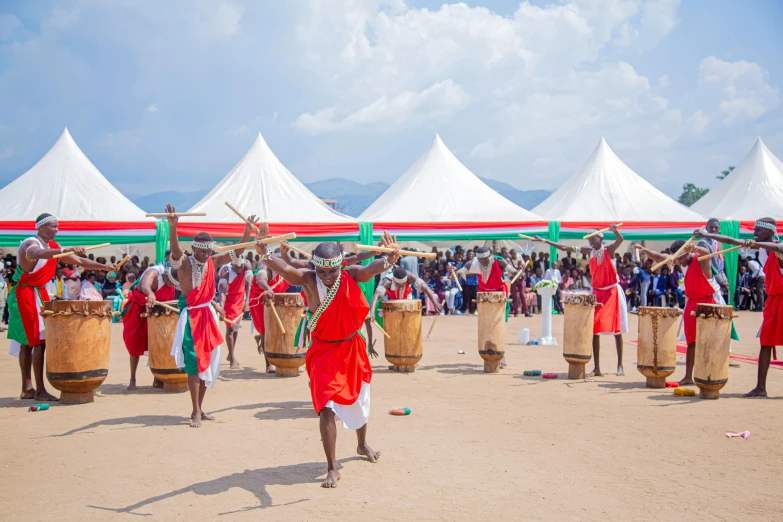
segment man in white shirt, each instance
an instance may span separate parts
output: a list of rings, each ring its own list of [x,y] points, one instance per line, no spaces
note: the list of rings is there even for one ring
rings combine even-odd
[[[544,277],[544,279],[551,280],[560,283],[562,278],[561,273],[559,269],[559,262],[554,262],[551,267],[546,270]]]
[[[64,274],[64,270],[62,267],[58,267],[54,278],[47,283],[45,287],[50,298],[50,300],[62,300],[66,298]]]
[[[749,267],[751,274],[751,287],[755,289],[756,299],[756,307],[751,311],[758,312],[762,312],[764,307],[765,293],[765,282],[766,276],[760,263],[752,256],[747,257]]]

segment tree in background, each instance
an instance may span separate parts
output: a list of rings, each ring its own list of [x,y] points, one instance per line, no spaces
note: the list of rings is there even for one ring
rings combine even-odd
[[[692,183],[687,183],[683,185],[683,191],[677,200],[684,205],[690,207],[702,197],[708,193],[710,189],[698,187]]]
[[[735,168],[735,166],[730,166],[725,170],[721,171],[720,175],[716,176],[717,179],[722,180],[726,178]]]

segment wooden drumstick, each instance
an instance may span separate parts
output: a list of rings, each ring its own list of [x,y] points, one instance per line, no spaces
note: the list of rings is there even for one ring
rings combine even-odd
[[[122,266],[130,259],[130,255],[126,255],[120,262],[117,266],[115,271],[119,271]]]
[[[355,244],[356,250],[372,251],[376,252],[389,253],[393,253],[395,249],[385,247],[370,245]],[[401,256],[412,256],[426,258],[436,258],[438,254],[434,253],[429,253],[417,252],[405,250],[398,250],[398,254]]]
[[[439,313],[434,317],[426,337],[426,339],[429,339],[434,327],[437,320],[440,315]]]
[[[377,322],[374,318],[371,318],[371,322],[379,329],[386,338],[391,338],[391,337]]]
[[[530,241],[539,241],[535,239],[537,238],[528,235],[522,234],[518,234],[519,237]]]
[[[651,272],[655,272],[659,268],[664,265],[672,262],[676,259],[693,240],[695,238],[692,236],[672,255],[671,255],[666,259],[656,264],[651,267]]]
[[[639,250],[638,248],[634,247],[634,249],[635,259],[637,263],[641,263],[640,259]]]
[[[707,260],[717,256],[743,248],[744,245],[740,245],[732,247],[699,257],[699,260]]]
[[[515,284],[514,283],[520,276],[523,272],[525,270],[519,269],[512,279],[511,280],[509,284],[511,285]]]
[[[311,259],[312,255],[288,243],[286,243],[288,248],[297,252],[305,256],[306,258]]]
[[[228,202],[224,202],[226,206],[230,209],[247,224],[251,225],[255,230],[257,233],[261,230],[254,224],[245,216],[241,213],[233,206]]]
[[[280,329],[282,334],[285,334],[286,332],[281,319],[276,309],[274,301],[270,299],[268,302],[269,303],[275,317],[277,323]]]
[[[583,239],[589,239],[599,234],[606,232],[611,231],[612,227],[606,227],[606,228],[599,230],[597,230],[583,237]],[[617,223],[614,227],[619,227],[623,225],[623,223]]]
[[[284,235],[268,237],[261,240],[216,247],[216,250],[220,253],[224,253],[229,251],[253,247],[257,244],[267,244],[284,241],[297,238],[295,233],[289,233]]]
[[[102,244],[94,245],[86,247],[84,247],[84,250],[87,251],[105,247],[110,245],[110,243],[104,243]],[[58,259],[73,254],[73,252],[66,252],[55,255],[51,258],[53,259]]]
[[[180,311],[179,309],[169,305],[164,302],[160,302],[156,301],[155,304],[174,312],[179,313]]]
[[[463,290],[459,282],[459,279],[457,275],[455,270],[452,265],[448,265],[450,266],[450,273],[452,276],[454,280],[459,291],[462,292]]]

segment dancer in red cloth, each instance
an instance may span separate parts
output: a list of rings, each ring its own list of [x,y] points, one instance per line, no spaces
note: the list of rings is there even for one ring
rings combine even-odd
[[[136,373],[140,356],[148,354],[148,333],[147,318],[141,316],[147,312],[158,302],[173,301],[178,283],[176,270],[168,269],[161,264],[148,268],[141,276],[137,283],[130,288],[127,305],[122,313],[123,319],[123,339],[130,357],[130,381],[127,390],[132,391],[136,389]],[[155,377],[153,387],[162,388],[164,384]]]
[[[235,354],[236,342],[244,313],[249,311],[249,291],[253,276],[250,262],[239,257],[235,256],[231,263],[222,266],[219,271],[220,280],[218,286],[219,302],[225,313],[226,335],[226,343],[228,350],[228,360],[232,369],[240,368],[240,363]]]
[[[468,273],[481,275],[478,279],[478,292],[504,292],[508,297],[509,291],[508,287],[503,280],[503,274],[507,271],[512,275],[516,273],[517,269],[503,259],[499,259],[494,257],[489,249],[485,247],[477,248],[476,254],[476,258],[461,269],[456,273],[461,277],[465,278]]]
[[[710,253],[707,248],[691,244],[672,262],[687,268],[684,278],[685,295],[687,299],[683,315],[684,331],[687,345],[686,356],[686,372],[684,378],[678,382],[680,386],[693,385],[693,370],[695,359],[696,332],[697,326],[696,317],[690,314],[696,311],[697,304],[716,304],[714,296],[718,287],[713,278],[713,273],[710,260],[699,260],[699,257]],[[669,259],[668,255],[648,249],[636,243],[635,248],[645,253],[648,258],[656,262],[660,262]],[[669,250],[673,253],[677,252],[685,242],[680,240],[672,243]]]
[[[618,359],[617,376],[624,376],[623,362],[623,334],[628,332],[627,303],[625,297],[622,293],[616,268],[614,262],[615,253],[623,241],[623,236],[613,223],[610,228],[615,237],[615,241],[606,248],[603,244],[604,233],[597,233],[588,239],[589,247],[571,247],[540,238],[536,235],[536,239],[564,252],[571,252],[590,255],[589,267],[592,278],[592,288],[597,301],[601,305],[595,308],[593,328],[593,344],[594,370],[589,376],[602,377],[600,366],[600,340],[599,335],[614,335]],[[599,232],[591,229],[590,233]]]
[[[224,320],[225,313],[218,303],[213,302],[216,286],[214,265],[222,265],[240,256],[244,249],[213,255],[212,236],[204,231],[194,236],[193,256],[185,256],[178,242],[177,229],[178,219],[175,208],[169,204],[166,209],[170,232],[171,265],[173,269],[177,269],[181,292],[179,300],[180,315],[171,352],[178,367],[183,368],[188,376],[188,385],[192,402],[191,427],[201,427],[201,420],[214,420],[214,417],[203,412],[202,407],[207,387],[213,387],[220,371],[220,345],[224,342],[217,323],[218,316]],[[257,221],[256,216],[250,216],[241,242],[247,242]]]
[[[745,397],[767,397],[766,384],[767,375],[775,346],[783,346],[783,245],[779,241],[776,234],[777,229],[776,220],[768,217],[757,219],[754,228],[754,240],[741,240],[708,232],[704,230],[694,232],[695,236],[716,240],[723,243],[759,249],[759,260],[764,267],[766,292],[768,297],[764,304],[762,325],[759,333],[760,343],[759,363],[756,387],[745,395]]]
[[[17,259],[18,268],[14,274],[14,285],[8,298],[9,322],[7,336],[10,340],[9,353],[19,357],[22,380],[21,399],[33,399],[43,401],[57,401],[58,399],[46,391],[43,373],[45,357],[45,324],[40,314],[43,302],[50,301],[45,286],[54,276],[57,269],[58,260],[52,257],[58,254],[71,253],[59,259],[64,263],[82,266],[90,270],[113,271],[115,266],[101,264],[79,256],[85,254],[83,247],[70,247],[62,248],[54,239],[58,231],[58,220],[50,214],[41,214],[36,220],[37,235],[23,240],[18,250]],[[35,373],[35,388],[33,388],[31,370]]]
[[[289,284],[302,287],[307,296],[308,306],[307,328],[312,336],[306,359],[306,367],[310,380],[311,396],[315,411],[320,417],[320,431],[328,466],[327,475],[321,487],[334,488],[340,478],[336,457],[336,433],[335,416],[340,418],[347,429],[357,430],[357,452],[372,462],[378,461],[380,453],[373,450],[366,441],[367,425],[370,407],[370,386],[372,372],[361,328],[369,312],[369,306],[357,282],[369,282],[376,275],[389,270],[399,257],[397,244],[391,236],[384,234],[383,245],[393,249],[392,253],[365,266],[356,265],[344,267],[340,247],[334,243],[322,243],[315,250],[312,260],[315,270],[293,268],[280,258],[269,256],[265,245],[257,244],[256,249],[269,267],[284,278]],[[262,223],[259,238],[268,237],[268,226]]]
[[[383,327],[382,317],[379,310],[376,309],[380,300],[396,300],[409,299],[414,287],[420,296],[423,293],[427,295],[435,307],[438,314],[443,309],[443,303],[438,303],[437,297],[430,287],[419,277],[409,272],[402,267],[395,267],[391,276],[381,280],[374,294],[371,305],[371,309],[376,315],[378,323]]]
[[[257,273],[254,277],[250,288],[249,297],[249,304],[252,321],[256,332],[255,338],[257,345],[258,353],[264,355],[267,373],[275,373],[275,367],[269,363],[264,351],[265,334],[264,311],[264,305],[267,298],[273,298],[277,292],[284,293],[290,286],[278,275],[274,275],[263,262],[258,267]]]

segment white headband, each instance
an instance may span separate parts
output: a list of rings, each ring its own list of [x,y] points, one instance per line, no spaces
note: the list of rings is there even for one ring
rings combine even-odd
[[[57,219],[55,216],[51,215],[37,221],[35,224],[36,229],[37,229],[49,222]]]
[[[774,232],[777,232],[776,226],[775,224],[763,221],[758,220],[755,222],[755,226],[758,227],[765,228]]]
[[[486,258],[490,257],[491,253],[492,252],[486,251],[488,252],[477,252],[476,255],[477,258]]]

